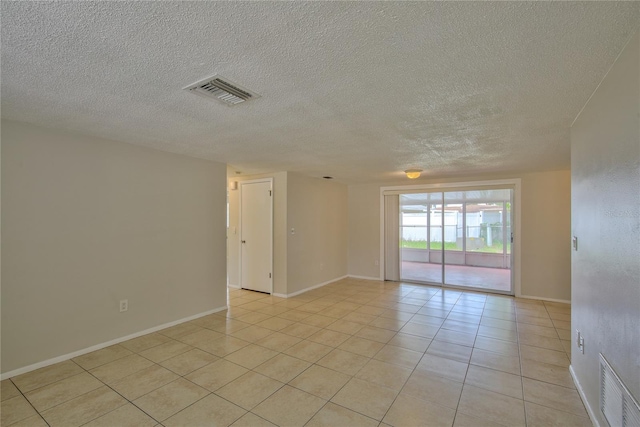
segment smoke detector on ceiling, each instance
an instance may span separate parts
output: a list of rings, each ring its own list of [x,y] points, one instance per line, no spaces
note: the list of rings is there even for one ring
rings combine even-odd
[[[215,99],[227,105],[232,106],[252,99],[256,99],[261,96],[219,75],[215,75],[199,81],[188,86],[183,89],[200,96]]]

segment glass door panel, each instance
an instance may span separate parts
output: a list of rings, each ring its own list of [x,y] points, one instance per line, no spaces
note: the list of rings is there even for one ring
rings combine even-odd
[[[464,192],[446,192],[443,194],[444,204],[444,215],[445,231],[444,236],[445,240],[444,245],[444,283],[456,285],[460,282],[458,269],[454,267],[464,265],[465,259],[465,245],[464,232],[465,228],[464,201]]]
[[[429,283],[442,284],[442,244],[443,240],[442,213],[442,192],[432,193],[406,194],[400,195],[401,227],[401,235],[400,274],[401,280],[415,281]]]
[[[457,227],[458,233],[456,237],[457,248],[461,253],[445,251],[445,284],[450,285],[493,290],[503,292],[511,292],[511,262],[510,258],[511,244],[511,205],[512,189],[500,189],[498,190],[476,190],[456,192],[444,192],[445,209],[459,213]],[[462,237],[459,232],[461,226],[463,230]]]

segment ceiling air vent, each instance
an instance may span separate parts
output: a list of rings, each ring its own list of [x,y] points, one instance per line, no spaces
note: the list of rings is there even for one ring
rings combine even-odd
[[[214,75],[203,80],[199,81],[184,88],[194,94],[208,98],[212,98],[231,106],[253,99],[259,98],[261,96],[244,88],[243,88],[223,77],[218,75]]]

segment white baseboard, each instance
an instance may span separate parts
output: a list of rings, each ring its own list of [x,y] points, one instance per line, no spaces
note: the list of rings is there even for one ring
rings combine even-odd
[[[240,289],[242,288],[238,285],[233,284],[229,283],[226,285],[230,288],[236,289]]]
[[[592,423],[595,427],[600,427],[598,420],[592,408],[589,404],[583,389],[576,375],[572,365],[569,365],[569,371],[577,390],[586,409],[590,419]]]
[[[328,281],[315,285],[293,293],[288,294],[274,293],[272,295],[277,297],[286,298],[291,298],[309,291],[319,288],[346,278],[350,276],[345,275],[345,276],[340,277],[332,279]]]
[[[347,277],[356,279],[371,280],[376,281],[380,281],[382,280],[378,277],[361,276],[357,275],[349,275]]]
[[[106,342],[53,358],[0,374],[0,380],[4,380],[12,377],[74,358],[98,350],[135,338],[167,328],[208,315],[222,311],[227,309],[227,305],[204,312],[154,327]]]
[[[516,298],[530,299],[535,300],[554,302],[560,303],[571,304],[571,300],[567,300],[548,298],[540,297],[536,296],[520,295],[516,295]]]

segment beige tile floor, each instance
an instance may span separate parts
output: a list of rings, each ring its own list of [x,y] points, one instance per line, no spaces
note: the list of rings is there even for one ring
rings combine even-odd
[[[229,291],[230,309],[3,381],[1,392],[1,426],[232,426],[533,426],[587,426],[591,424],[569,374],[570,330],[570,305],[520,299],[477,292],[467,292],[410,284],[346,279],[286,300],[244,290]]]

